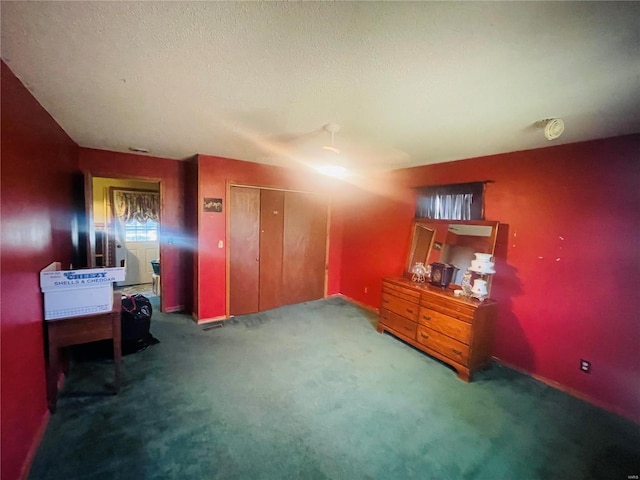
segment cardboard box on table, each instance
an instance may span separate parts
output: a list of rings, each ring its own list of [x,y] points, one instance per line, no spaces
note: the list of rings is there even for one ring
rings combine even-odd
[[[113,282],[125,280],[125,267],[66,270],[61,270],[61,262],[54,262],[40,271],[40,284],[41,290],[44,294],[44,319],[49,320],[109,312],[113,306]]]

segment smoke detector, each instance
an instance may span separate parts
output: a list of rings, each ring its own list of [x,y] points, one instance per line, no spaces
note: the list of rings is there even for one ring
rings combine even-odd
[[[542,121],[544,128],[544,133],[547,140],[553,140],[559,137],[564,131],[565,126],[563,120],[558,118],[551,118]]]

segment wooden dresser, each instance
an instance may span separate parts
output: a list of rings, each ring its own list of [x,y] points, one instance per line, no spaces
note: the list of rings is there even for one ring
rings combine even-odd
[[[493,337],[495,325],[497,305],[495,301],[487,300],[481,302],[475,299],[455,297],[452,290],[413,282],[401,277],[383,279],[382,292],[382,302],[377,330],[381,333],[386,331],[430,355],[452,366],[460,379],[469,382],[474,371],[486,366],[490,363]]]

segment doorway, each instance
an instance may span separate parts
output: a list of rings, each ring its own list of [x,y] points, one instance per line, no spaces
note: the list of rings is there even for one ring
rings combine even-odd
[[[104,267],[126,266],[125,281],[116,283],[117,287],[127,293],[140,293],[146,296],[161,296],[159,235],[160,227],[160,182],[104,177],[92,177],[91,181],[93,198],[89,232],[92,237],[91,266]]]

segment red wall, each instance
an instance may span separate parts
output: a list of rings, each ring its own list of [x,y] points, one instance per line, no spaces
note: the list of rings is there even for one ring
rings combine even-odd
[[[415,210],[413,193],[393,175],[387,174],[378,177],[352,180],[351,187],[342,194],[343,221],[342,258],[340,274],[340,292],[350,298],[360,303],[378,308],[381,298],[382,277],[401,274],[407,257],[410,240],[412,222]]]
[[[341,184],[319,175],[312,175],[298,170],[203,155],[199,155],[197,160],[198,178],[198,198],[196,203],[198,207],[198,245],[195,270],[198,295],[194,300],[194,316],[201,321],[225,317],[226,313],[226,220],[228,209],[226,194],[228,181],[242,184],[327,193],[331,194]],[[330,224],[329,283],[329,294],[337,292],[339,273],[335,265],[339,262],[341,224],[338,211],[332,217]],[[223,213],[206,213],[202,211],[204,197],[223,198]],[[218,248],[219,240],[225,244],[223,248]]]
[[[68,266],[71,261],[72,175],[77,168],[78,147],[37,102],[6,65],[1,62],[1,207],[2,211],[1,278],[1,477],[8,480],[20,478],[30,461],[48,418],[46,402],[42,295],[39,288],[39,271],[53,261],[59,261]]]
[[[507,235],[499,249],[492,294],[501,304],[494,353],[499,359],[551,382],[605,408],[640,422],[640,359],[638,314],[640,307],[640,250],[640,216],[637,209],[640,204],[640,134],[616,138],[472,159],[404,170],[393,174],[399,193],[404,187],[488,180],[485,203],[486,220],[499,220],[507,226]],[[385,196],[359,193],[359,210],[344,222],[341,293],[377,307],[380,301],[379,284],[381,276],[401,274],[406,256],[413,202],[398,202],[387,211],[378,208]],[[586,375],[578,369],[580,358],[592,361],[592,372]],[[366,285],[376,285],[377,290],[368,296],[362,292]],[[383,259],[383,265],[372,262],[372,258]]]
[[[188,274],[185,270],[187,252],[194,246],[194,239],[185,231],[185,207],[184,188],[185,162],[163,158],[83,148],[80,148],[79,163],[82,172],[89,172],[95,177],[134,178],[145,180],[160,181],[161,195],[161,230],[160,249],[162,280],[162,294],[161,299],[163,311],[175,311],[183,308],[190,283],[184,280]]]

